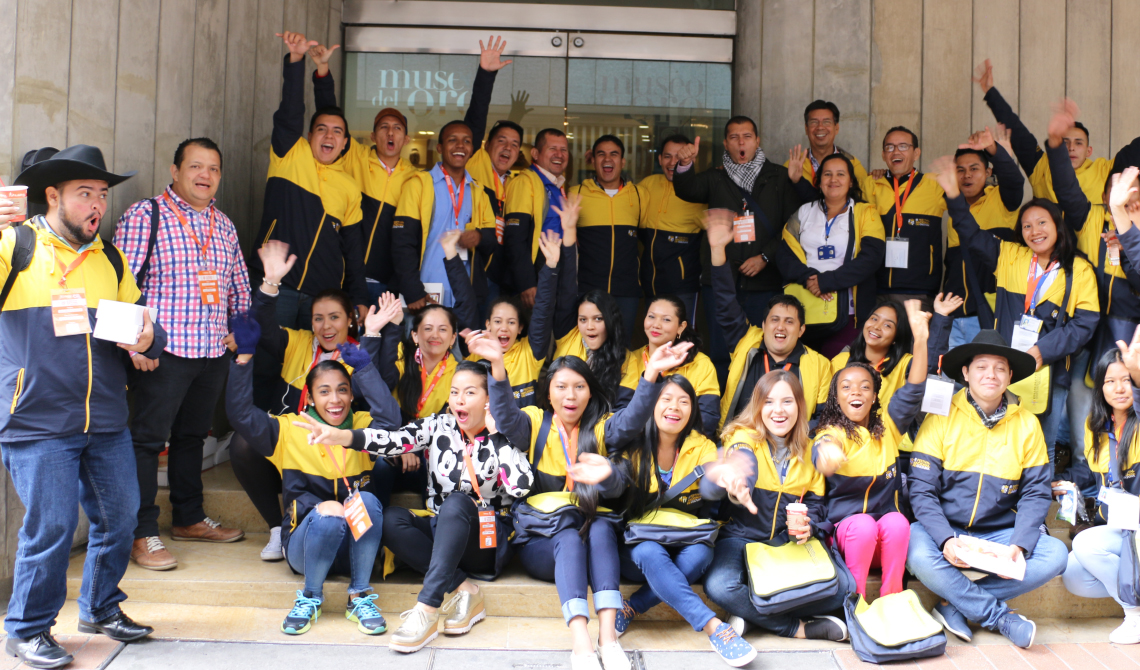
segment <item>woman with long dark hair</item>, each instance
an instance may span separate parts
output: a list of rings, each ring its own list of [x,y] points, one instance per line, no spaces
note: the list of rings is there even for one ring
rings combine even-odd
[[[1140,332],[1127,347],[1122,341],[1117,343],[1119,348],[1107,351],[1098,361],[1095,368],[1094,397],[1085,428],[1085,456],[1102,490],[1115,489],[1140,496],[1140,420]],[[1140,607],[1123,601],[1119,592],[1121,561],[1126,536],[1124,532],[1106,525],[1109,512],[1107,503],[1098,502],[1094,525],[1074,537],[1067,567],[1063,575],[1064,584],[1070,592],[1081,597],[1098,598],[1112,597],[1124,608],[1124,623],[1109,634],[1109,641],[1116,644],[1140,644]]]
[[[1065,410],[1071,378],[1069,368],[1076,353],[1090,341],[1100,318],[1096,278],[1093,268],[1078,251],[1072,235],[1064,228],[1061,210],[1051,201],[1035,197],[1023,206],[1019,212],[1016,242],[1005,242],[980,229],[958,187],[955,162],[949,157],[942,157],[931,167],[945,192],[949,211],[962,243],[967,245],[975,263],[996,274],[997,286],[995,315],[997,331],[1015,348],[1027,352],[1035,358],[1038,371],[1048,368],[1050,396],[1047,404],[1043,398],[1036,412],[1041,421],[1049,458],[1053,463],[1055,446]]]
[[[580,358],[573,356],[556,357],[539,384],[543,407],[516,407],[499,345],[481,333],[467,335],[468,347],[491,362],[490,411],[498,427],[518,448],[527,450],[535,476],[531,495],[568,492],[575,508],[561,513],[559,527],[549,536],[527,533],[521,523],[516,523],[518,551],[524,567],[532,577],[557,584],[564,616],[572,635],[571,667],[577,670],[600,667],[588,629],[587,585],[592,589],[600,627],[599,652],[604,670],[629,670],[629,662],[617,641],[616,614],[622,607],[616,518],[599,514],[600,499],[613,500],[621,495],[625,482],[606,457],[608,444],[620,444],[633,439],[649,419],[657,393],[654,383],[661,372],[681,363],[691,344],[660,347],[649,360],[629,406],[613,414],[593,370]]]

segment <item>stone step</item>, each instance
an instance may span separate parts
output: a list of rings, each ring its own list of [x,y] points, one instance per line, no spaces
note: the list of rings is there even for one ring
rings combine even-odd
[[[131,564],[120,586],[134,602],[288,609],[303,584],[302,576],[294,574],[284,562],[269,563],[261,560],[259,554],[267,539],[267,534],[250,533],[244,541],[228,544],[169,541],[168,547],[181,563],[176,570],[161,572],[148,571]],[[483,583],[488,613],[493,616],[561,618],[561,606],[555,585],[529,578],[515,559],[497,580]],[[1029,618],[1075,619],[1122,616],[1122,611],[1112,599],[1095,600],[1071,596],[1058,577],[1042,588],[1011,601],[1010,606]],[[379,595],[379,604],[385,612],[399,612],[413,607],[423,578],[409,569],[400,569],[386,580],[381,580],[378,572],[373,574],[373,585]],[[327,607],[342,608],[346,601],[346,577],[331,577],[325,588]],[[81,584],[83,555],[80,551],[72,559],[68,574],[68,598],[77,598]],[[679,620],[679,614],[663,604],[646,614],[646,620]],[[929,608],[936,597],[913,578],[909,584]],[[878,593],[879,579],[874,575],[867,588],[872,598]],[[623,584],[622,591],[628,596],[639,587],[633,584]],[[693,590],[704,598],[703,588],[696,586]]]

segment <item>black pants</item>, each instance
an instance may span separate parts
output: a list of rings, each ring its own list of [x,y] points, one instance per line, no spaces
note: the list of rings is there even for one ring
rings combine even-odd
[[[410,472],[403,471],[399,458],[377,458],[370,487],[387,511],[389,507],[392,493],[397,492],[410,492],[419,495],[422,506],[425,499],[428,479],[427,472],[427,460],[420,455],[420,467]]]
[[[494,572],[496,553],[495,549],[480,549],[478,545],[479,527],[477,505],[468,495],[454,492],[445,499],[437,514],[434,531],[431,517],[417,517],[405,508],[386,508],[384,514],[383,545],[402,562],[425,575],[423,586],[417,601],[431,607],[441,607],[445,593],[456,590],[467,578],[467,572],[485,574]]]
[[[236,477],[256,508],[270,528],[281,526],[283,518],[280,497],[282,493],[282,477],[274,464],[268,459],[255,451],[244,438],[235,432],[230,442],[230,460]]]
[[[148,372],[131,370],[130,386],[133,396],[133,412],[130,426],[136,460],[140,502],[135,538],[157,536],[159,509],[156,503],[159,456],[169,438],[168,473],[174,526],[191,526],[204,520],[202,477],[203,444],[212,426],[215,407],[225,384],[228,368],[226,358],[183,358],[164,352],[156,369]]]

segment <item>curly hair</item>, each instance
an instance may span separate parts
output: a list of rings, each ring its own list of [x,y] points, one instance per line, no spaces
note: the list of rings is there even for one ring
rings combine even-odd
[[[816,431],[817,436],[824,429],[832,426],[841,428],[849,439],[856,439],[858,435],[857,426],[844,412],[839,403],[837,395],[838,380],[845,370],[853,368],[858,368],[866,371],[872,378],[874,390],[874,399],[868,419],[868,430],[873,440],[881,439],[884,431],[884,426],[881,416],[881,404],[879,397],[882,381],[881,375],[870,365],[860,362],[850,362],[832,377],[826,402],[819,410],[818,423]]]

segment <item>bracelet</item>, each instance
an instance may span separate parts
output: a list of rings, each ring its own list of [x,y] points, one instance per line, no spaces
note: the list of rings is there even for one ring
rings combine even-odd
[[[382,333],[380,332],[373,334],[366,332],[365,332],[363,336],[369,338],[378,338],[382,337]]]
[[[275,283],[263,278],[263,283],[269,286],[277,288],[281,286],[283,284],[279,283],[281,282]]]

